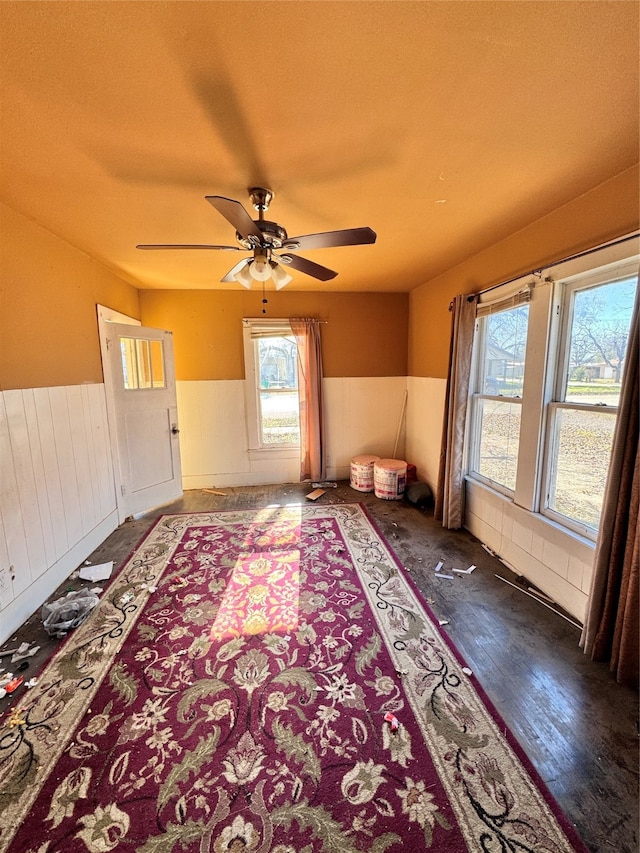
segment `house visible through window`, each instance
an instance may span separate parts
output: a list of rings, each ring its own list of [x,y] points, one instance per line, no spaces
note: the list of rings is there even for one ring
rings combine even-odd
[[[475,330],[469,423],[466,440],[468,476],[507,496],[524,509],[550,517],[555,523],[595,540],[599,523],[627,348],[631,317],[638,281],[638,255],[629,256],[629,246],[623,242],[549,268],[544,277],[528,277],[481,296]]]
[[[478,339],[476,365],[477,376],[476,383],[477,392],[473,402],[474,429],[476,434],[470,468],[484,480],[510,491],[515,489],[519,443],[523,386],[528,323],[528,305],[511,306],[479,318],[477,322]]]
[[[581,276],[576,280],[562,283],[562,309],[561,346],[558,363],[555,392],[549,406],[548,432],[546,445],[548,457],[546,499],[544,508],[552,516],[558,515],[594,529],[598,527],[613,437],[633,305],[638,275],[611,279],[605,272],[604,281],[598,283]]]
[[[259,450],[295,449],[299,446],[300,438],[298,384],[298,356],[295,338],[287,321],[281,320],[247,320],[245,324],[245,360],[249,417],[249,437],[251,448]]]

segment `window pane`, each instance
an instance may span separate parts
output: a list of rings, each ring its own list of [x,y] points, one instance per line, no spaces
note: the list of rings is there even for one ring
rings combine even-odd
[[[262,443],[271,445],[276,444],[299,444],[300,437],[299,424],[299,409],[297,392],[279,391],[260,391]]]
[[[559,397],[565,401],[618,406],[620,385],[635,293],[638,278],[628,278],[575,292],[570,332],[570,344],[567,374],[564,378],[565,393]]]
[[[483,367],[481,385],[478,393],[516,397],[522,397],[525,353],[526,348],[529,306],[523,305],[486,316],[486,333],[482,363]]]
[[[153,340],[149,342],[152,373],[152,382],[153,388],[165,388],[163,349],[162,341]]]
[[[136,360],[135,344],[135,340],[130,338],[120,337],[120,343],[124,388],[130,390],[138,388]]]
[[[477,402],[477,411],[479,434],[477,472],[484,477],[497,483],[510,490],[515,490],[521,414],[521,403],[492,400],[479,398]]]
[[[297,388],[297,346],[293,337],[269,337],[258,339],[259,379],[260,388],[269,388],[292,389]]]
[[[151,387],[151,366],[149,350],[149,340],[136,340],[136,350],[138,370],[138,387],[146,389]]]
[[[297,345],[293,336],[283,336],[274,335],[256,339],[256,353],[258,365],[259,431],[262,445],[298,445],[300,440],[299,420],[298,377],[298,364]]]
[[[613,413],[556,408],[555,413],[553,435],[554,447],[548,503],[549,508],[567,517],[597,530],[599,522],[616,418]]]

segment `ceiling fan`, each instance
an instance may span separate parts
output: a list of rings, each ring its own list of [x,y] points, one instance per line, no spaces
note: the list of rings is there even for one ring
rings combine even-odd
[[[136,248],[146,250],[169,249],[194,249],[240,251],[251,251],[253,255],[240,261],[220,280],[224,282],[237,281],[249,290],[253,281],[265,282],[271,277],[278,291],[293,279],[284,269],[284,265],[322,281],[327,281],[338,275],[335,271],[292,253],[300,249],[313,249],[352,245],[370,244],[375,242],[376,234],[371,228],[365,227],[310,234],[289,238],[285,229],[280,224],[263,218],[275,194],[271,190],[259,187],[249,188],[249,195],[253,206],[258,212],[258,220],[253,220],[243,205],[238,201],[221,196],[205,196],[206,200],[236,229],[236,238],[239,246],[200,244],[138,244]]]

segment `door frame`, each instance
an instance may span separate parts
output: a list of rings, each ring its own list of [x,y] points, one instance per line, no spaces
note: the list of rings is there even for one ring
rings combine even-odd
[[[122,524],[128,516],[123,489],[117,434],[116,406],[112,390],[112,371],[107,346],[107,331],[109,323],[118,323],[141,327],[141,321],[97,303],[97,313],[99,337],[106,405],[109,430],[109,441],[111,453],[115,495],[118,518],[118,524]]]

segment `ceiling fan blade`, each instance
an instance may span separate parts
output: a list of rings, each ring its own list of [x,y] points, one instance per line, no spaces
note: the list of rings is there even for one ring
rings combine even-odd
[[[222,245],[200,244],[138,244],[135,248],[145,250],[150,250],[183,249],[212,250],[246,251],[240,247]]]
[[[377,235],[370,227],[355,228],[311,234],[288,238],[284,244],[284,249],[311,249],[353,245],[370,244],[375,242]]]
[[[250,258],[244,258],[227,272],[227,274],[219,281],[224,282],[231,282],[235,281],[235,275],[248,264]]]
[[[252,237],[256,238],[258,244],[262,243],[262,233],[252,219],[249,214],[240,202],[220,196],[205,196],[206,200],[223,216],[228,220],[242,238],[249,239]]]
[[[286,254],[278,256],[278,260],[287,266],[320,280],[325,281],[335,278],[338,273],[309,260],[299,256]]]

